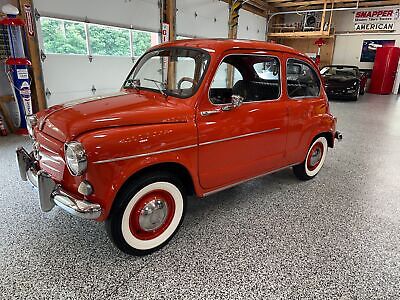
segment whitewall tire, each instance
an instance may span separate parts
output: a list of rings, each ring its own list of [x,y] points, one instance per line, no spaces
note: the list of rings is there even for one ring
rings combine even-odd
[[[186,198],[183,186],[180,180],[171,174],[164,172],[158,172],[148,176],[142,177],[128,185],[124,190],[120,192],[113,207],[109,220],[105,223],[111,239],[117,247],[128,254],[143,255],[153,252],[164,246],[173,236],[177,231],[183,220],[185,209]]]
[[[318,174],[322,167],[325,161],[328,149],[328,143],[325,137],[321,136],[314,140],[310,147],[307,153],[305,160],[300,164],[293,167],[294,174],[301,180],[308,180],[314,178]]]

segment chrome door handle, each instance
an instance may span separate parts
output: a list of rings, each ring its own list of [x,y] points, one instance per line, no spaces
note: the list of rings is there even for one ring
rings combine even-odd
[[[212,110],[210,111],[203,111],[200,113],[202,117],[203,116],[207,116],[219,113],[222,111],[218,110]]]

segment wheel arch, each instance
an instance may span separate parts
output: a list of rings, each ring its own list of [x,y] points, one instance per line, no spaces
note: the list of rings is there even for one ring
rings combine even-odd
[[[334,147],[334,134],[330,132],[321,132],[314,136],[310,144],[311,145],[314,141],[320,137],[325,137],[327,140],[329,149]]]
[[[115,201],[126,188],[128,186],[134,181],[143,176],[161,171],[165,171],[173,174],[179,178],[182,182],[187,193],[187,195],[195,195],[195,189],[193,179],[190,172],[186,167],[179,163],[173,162],[164,162],[162,163],[157,163],[143,168],[137,171],[127,178],[121,186],[115,196],[112,203],[110,213],[111,213],[114,207],[116,201]]]

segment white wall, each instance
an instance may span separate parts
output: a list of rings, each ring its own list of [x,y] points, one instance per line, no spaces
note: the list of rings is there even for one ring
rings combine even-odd
[[[91,22],[96,23],[126,27],[132,26],[136,29],[140,29],[152,31],[158,31],[160,27],[160,11],[158,7],[158,0],[70,0],[34,0],[35,7],[41,15],[55,17],[85,21],[86,19]]]
[[[92,87],[96,88],[95,95],[110,93],[118,91],[133,65],[132,59],[128,57],[94,56],[91,63],[86,55],[68,55],[48,54],[46,60],[42,63],[45,88],[50,91],[51,95],[47,97],[48,106],[62,103],[75,99],[93,96]],[[105,0],[34,0],[34,4],[40,15],[75,20],[86,20],[93,23],[105,24],[128,28],[141,29],[155,32],[159,32],[160,22],[160,11],[158,5],[158,0],[115,0],[111,1]],[[41,42],[40,25],[38,22],[39,39]]]
[[[344,11],[340,12],[335,12],[333,20],[337,34],[335,45],[333,61],[334,64],[347,64],[356,65],[364,69],[372,69],[374,63],[360,62],[361,51],[362,49],[362,44],[364,40],[396,40],[396,45],[400,47],[400,20],[396,24],[396,31],[393,33],[375,33],[371,34],[367,33],[354,33],[354,16],[355,11]],[[393,6],[389,7],[393,9]],[[347,33],[352,31],[353,33]]]
[[[266,18],[256,15],[244,10],[242,10],[239,15],[238,38],[241,39],[264,40],[265,40],[266,26]]]
[[[176,3],[177,8],[176,25],[176,31],[178,36],[195,37],[203,38],[207,37],[212,38],[226,38],[228,35],[228,4],[224,2],[216,0],[177,0]]]
[[[120,57],[94,56],[93,62],[89,62],[87,56],[71,55],[53,55],[48,55],[43,64],[45,87],[52,93],[47,98],[49,106],[65,102],[73,99],[92,96],[92,86],[97,87],[96,95],[115,91],[119,89],[133,65],[131,59],[127,57]],[[112,1],[102,0],[34,0],[35,7],[42,16],[47,16],[98,23],[158,32],[160,26],[158,0],[116,0]],[[177,23],[176,27],[178,36],[220,38],[226,38],[228,34],[228,6],[225,2],[216,0],[177,0]],[[265,19],[241,9],[239,20],[238,37],[245,39],[259,39],[264,40],[265,34]]]
[[[118,91],[133,65],[131,58],[127,57],[117,57],[95,56],[91,63],[86,56],[78,55],[59,55],[49,54],[42,66],[45,80],[45,87],[52,93],[47,98],[48,106],[63,103],[73,99],[82,98],[94,95],[91,90],[93,85],[97,89],[95,95],[111,93]]]
[[[395,34],[358,34],[354,33],[350,34],[341,34],[336,36],[333,60],[333,64],[342,64],[355,65],[363,69],[373,69],[373,62],[360,62],[360,58],[362,49],[363,41],[366,40],[396,40],[396,46],[400,46],[400,32]]]
[[[181,36],[207,38],[227,38],[228,34],[228,24],[229,8],[227,3],[217,0],[177,0],[177,23],[176,27],[177,35]],[[244,39],[265,40],[266,19],[251,13],[242,9],[239,14],[238,39]]]
[[[341,12],[335,12],[333,20],[334,22],[337,34],[335,44],[333,60],[333,64],[342,64],[355,65],[363,69],[373,69],[373,63],[369,62],[360,62],[360,58],[362,49],[363,40],[395,40],[395,45],[400,47],[400,20],[395,23],[395,32],[391,33],[354,33],[354,15],[355,11],[343,11]],[[400,65],[399,65],[397,77],[393,92],[397,93],[399,88],[400,80]],[[397,6],[388,6],[388,8],[399,7]]]

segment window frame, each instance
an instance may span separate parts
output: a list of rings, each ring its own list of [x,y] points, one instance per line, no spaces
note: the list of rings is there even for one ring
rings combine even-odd
[[[88,37],[88,30],[87,25],[88,23],[81,21],[70,19],[59,18],[55,17],[51,17],[44,15],[45,16],[40,16],[39,22],[40,26],[40,33],[39,44],[39,48],[44,51],[42,52],[46,55],[56,55],[77,56],[88,56],[90,52],[89,50]],[[57,21],[73,23],[82,24],[84,29],[85,39],[85,53],[57,53],[47,52],[45,45],[45,39],[42,27],[42,19],[53,20]]]
[[[215,106],[219,107],[228,105],[230,104],[216,104],[211,101],[210,94],[212,83],[213,82],[218,70],[226,58],[230,56],[249,56],[268,57],[272,57],[277,59],[279,63],[280,72],[279,73],[279,94],[277,98],[276,99],[255,101],[243,102],[242,105],[255,103],[274,102],[281,100],[283,94],[282,91],[283,86],[282,83],[283,82],[282,77],[282,65],[283,67],[281,60],[279,56],[271,54],[264,54],[256,53],[258,54],[246,53],[231,53],[224,56],[223,57],[220,61],[214,73],[210,83],[207,96],[210,103]],[[250,66],[254,69],[254,65]],[[258,51],[255,48],[254,51]]]
[[[286,60],[286,72],[285,76],[286,80],[286,94],[288,98],[289,99],[293,100],[310,99],[317,98],[321,98],[322,90],[322,80],[321,80],[319,72],[316,72],[313,66],[308,62],[302,59],[293,57],[288,57]],[[287,77],[288,73],[287,73],[289,61],[291,60],[297,61],[303,64],[308,66],[314,73],[318,79],[319,83],[319,92],[317,96],[304,96],[292,97],[289,95],[288,88],[288,82]]]
[[[207,63],[204,71],[202,75],[199,80],[198,84],[196,88],[190,96],[180,96],[175,94],[171,94],[167,92],[166,93],[168,97],[172,97],[180,99],[188,99],[194,97],[200,89],[209,70],[212,58],[208,51],[201,48],[190,47],[182,46],[169,46],[167,47],[161,46],[153,50],[153,47],[149,48],[135,63],[128,74],[121,87],[122,89],[126,89],[126,84],[129,78],[130,78],[134,71],[147,54],[153,52],[166,50],[177,49],[193,50],[206,54],[207,58]],[[151,88],[139,87],[143,90],[159,93],[159,91],[155,89]]]
[[[132,28],[101,23],[91,22],[86,22],[79,20],[67,18],[63,18],[50,16],[46,15],[41,15],[39,21],[40,27],[40,31],[38,32],[39,38],[39,48],[43,50],[46,55],[56,55],[77,56],[104,57],[131,58],[135,62],[152,48],[156,46],[161,44],[160,37],[160,33],[156,31],[151,31],[142,29]],[[45,38],[42,27],[42,23],[41,23],[43,19],[74,23],[78,23],[83,25],[85,33],[85,53],[81,53],[77,54],[73,53],[55,53],[47,52],[44,42]],[[129,31],[129,55],[112,55],[92,54],[91,39],[89,32],[89,28],[91,25],[125,30]],[[142,55],[138,56],[134,56],[134,40],[132,35],[136,32],[143,32],[157,35],[157,44],[149,47]]]

